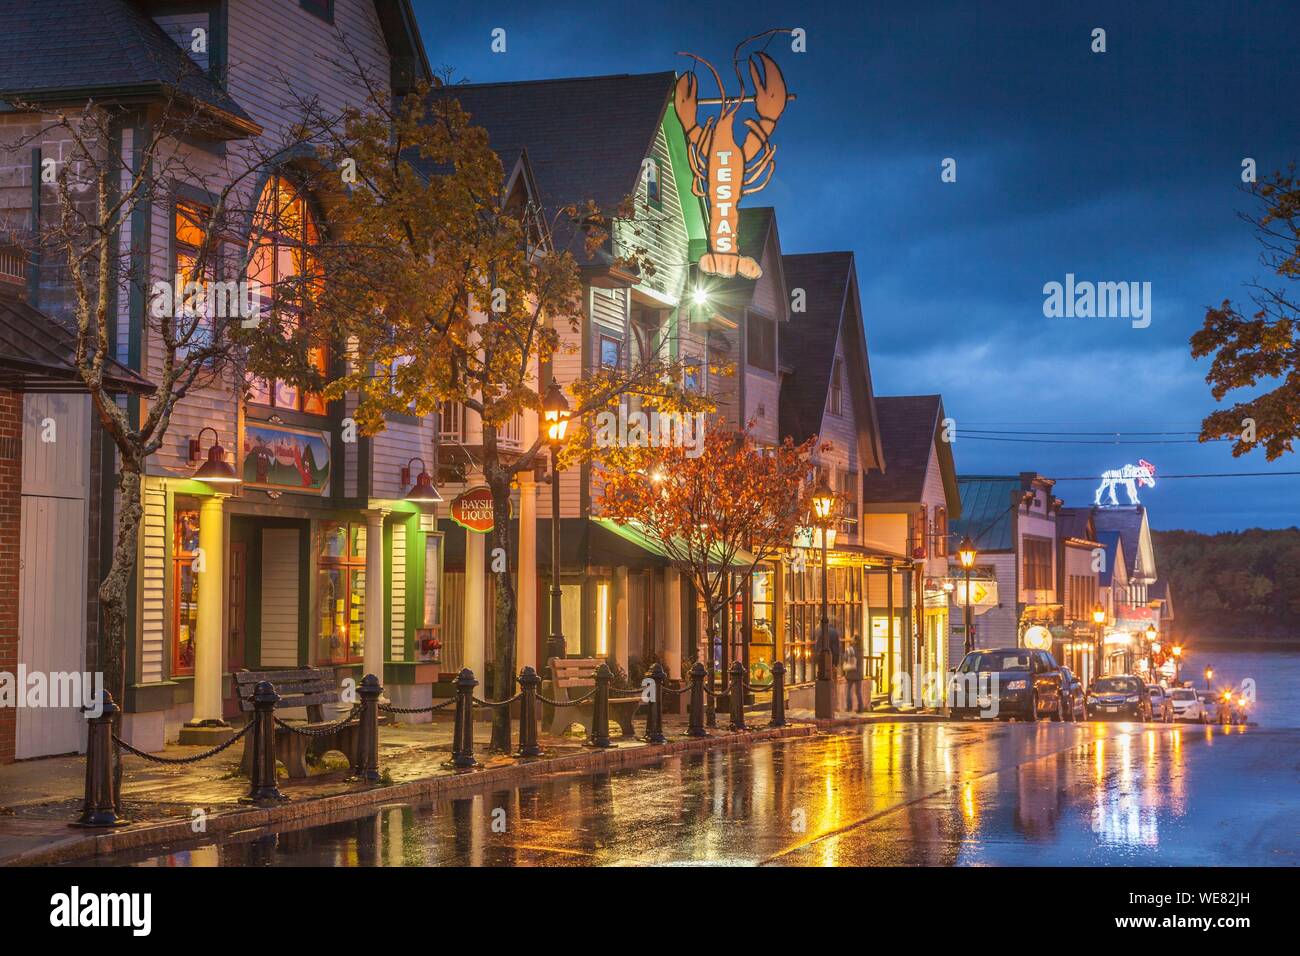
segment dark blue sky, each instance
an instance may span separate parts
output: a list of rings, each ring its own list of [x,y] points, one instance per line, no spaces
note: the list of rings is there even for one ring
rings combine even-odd
[[[940,392],[959,429],[956,458],[961,473],[1041,472],[1049,476],[1089,476],[1143,457],[1158,466],[1157,487],[1144,492],[1153,527],[1213,530],[1296,525],[1300,477],[1158,481],[1161,474],[1300,469],[1296,454],[1269,464],[1260,451],[1234,460],[1225,445],[1155,444],[1157,437],[1126,436],[1134,445],[1041,444],[960,438],[961,428],[1012,431],[1011,439],[1044,430],[1130,432],[1194,431],[1214,404],[1204,378],[1207,363],[1191,360],[1187,343],[1209,304],[1244,298],[1246,280],[1266,277],[1250,230],[1236,215],[1251,206],[1241,191],[1241,159],[1254,157],[1262,174],[1300,159],[1300,3],[876,3],[853,5],[658,3],[615,4],[494,2],[471,9],[415,0],[430,61],[475,82],[682,69],[677,50],[692,50],[723,67],[739,39],[773,26],[804,27],[808,52],[794,55],[781,37],[770,46],[797,96],[777,127],[778,170],[766,191],[748,202],[776,206],[785,252],[851,249],[856,255],[875,387],[879,395]],[[1123,319],[1044,318],[1042,285],[1070,273],[1080,280],[1151,282],[1152,324],[1139,330]],[[1057,485],[1068,504],[1091,502],[1093,483],[1073,481]],[[940,182],[943,158],[957,159],[957,182]],[[506,29],[507,53],[491,53],[491,30]],[[1106,29],[1107,53],[1091,53],[1091,30]]]

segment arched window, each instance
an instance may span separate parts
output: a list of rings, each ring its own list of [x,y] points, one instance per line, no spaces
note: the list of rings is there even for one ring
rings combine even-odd
[[[286,328],[302,320],[303,284],[320,282],[313,250],[320,238],[318,221],[303,193],[286,177],[278,175],[268,180],[259,199],[250,240],[251,253],[248,272],[249,279],[260,286],[259,309],[262,313],[278,312]],[[327,409],[320,395],[281,381],[254,378],[250,382],[250,403],[281,409],[324,415]],[[323,373],[327,370],[328,354],[324,347],[310,349],[311,363]]]

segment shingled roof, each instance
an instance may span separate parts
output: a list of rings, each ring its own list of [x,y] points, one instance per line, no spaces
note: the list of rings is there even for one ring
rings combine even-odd
[[[674,72],[645,73],[484,84],[466,84],[447,87],[441,95],[453,95],[475,124],[487,129],[491,145],[504,162],[512,161],[525,149],[548,214],[568,204],[593,200],[604,210],[611,210],[636,189],[642,161],[649,154],[673,90]]]
[[[148,16],[127,0],[0,0],[0,100],[46,103],[84,100],[93,97],[100,100],[161,96],[173,90],[183,100],[206,107],[224,125],[246,135],[260,135],[261,127]]]
[[[1092,522],[1092,507],[1064,507],[1058,510],[1057,519],[1058,537],[1063,538],[1073,538],[1086,541],[1095,541],[1096,530]]]
[[[84,393],[86,388],[75,366],[76,339],[70,329],[29,304],[14,292],[0,286],[0,388],[16,391]],[[104,380],[110,392],[152,393],[156,387],[128,368],[110,358],[105,361]]]
[[[1137,576],[1140,557],[1144,507],[1139,506],[1093,507],[1093,519],[1098,532],[1109,531],[1117,532],[1122,539],[1126,568],[1130,576]],[[1143,569],[1143,573],[1150,574],[1153,569]]]
[[[854,405],[859,433],[870,443],[860,466],[864,469],[879,465],[883,458],[857,287],[855,259],[851,251],[782,255],[782,268],[787,289],[803,289],[805,312],[791,313],[788,325],[782,332],[780,342],[781,364],[794,370],[782,380],[778,423],[782,435],[800,443],[820,431],[826,407],[837,342],[846,329],[850,337],[845,346],[846,356],[857,350],[863,382],[853,383],[854,363],[850,361],[848,392]]]
[[[864,501],[874,503],[919,503],[923,497],[931,451],[937,447],[943,468],[949,520],[960,516],[960,498],[953,471],[951,447],[948,443],[936,441],[944,414],[941,395],[875,396],[875,405],[886,468],[866,470],[863,477]]]

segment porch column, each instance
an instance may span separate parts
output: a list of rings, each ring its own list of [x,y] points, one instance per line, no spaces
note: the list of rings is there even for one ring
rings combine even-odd
[[[469,668],[480,682],[485,687],[485,636],[486,632],[485,581],[485,535],[466,529],[465,534],[465,577],[463,619],[463,667]]]
[[[391,512],[383,509],[367,511],[366,558],[366,570],[364,604],[363,676],[373,673],[382,683],[384,679],[384,662],[386,658],[387,634],[385,607],[385,562],[384,519]]]
[[[617,664],[626,672],[628,667],[630,622],[629,613],[629,591],[628,571],[627,567],[615,567],[614,572],[614,601],[613,656]],[[639,686],[639,681],[642,676],[629,674],[629,679],[634,686]]]
[[[222,692],[225,555],[224,544],[224,494],[214,494],[201,499],[199,541],[203,564],[197,580],[198,617],[196,622],[194,676],[193,684],[194,704],[193,717],[182,730],[181,743],[204,743],[229,735],[220,733],[222,728],[230,729],[222,716]]]
[[[537,667],[537,555],[537,486],[530,471],[518,475],[520,508],[519,513],[519,550],[517,562],[517,628],[516,665],[520,669],[525,666]]]
[[[887,706],[893,707],[894,677],[896,662],[895,656],[896,624],[894,590],[895,586],[894,565],[891,559],[886,569],[887,600],[886,604],[887,614],[887,641],[883,679],[885,683],[884,691],[888,699]]]
[[[665,593],[664,666],[671,680],[679,680],[681,676],[682,646],[682,589],[679,571],[671,566],[664,569]]]

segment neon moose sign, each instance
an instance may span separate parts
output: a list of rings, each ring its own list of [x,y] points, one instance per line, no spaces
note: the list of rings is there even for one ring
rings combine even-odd
[[[783,76],[775,61],[761,50],[747,57],[753,93],[750,97],[739,63],[742,49],[753,40],[788,30],[771,30],[740,42],[733,53],[733,66],[740,85],[740,95],[729,98],[717,72],[709,62],[691,53],[681,53],[707,68],[718,86],[719,98],[706,104],[720,106],[720,113],[699,123],[698,84],[694,70],[679,77],[673,94],[676,113],[686,134],[693,194],[708,201],[709,251],[700,258],[699,267],[704,274],[757,279],[763,273],[756,259],[740,254],[737,232],[739,198],[762,190],[773,175],[775,147],[769,139],[789,99]],[[736,142],[735,123],[742,104],[752,102],[759,118],[742,120],[747,131],[742,145]]]

